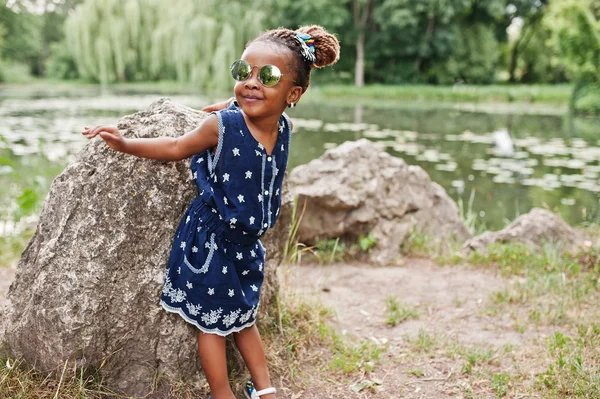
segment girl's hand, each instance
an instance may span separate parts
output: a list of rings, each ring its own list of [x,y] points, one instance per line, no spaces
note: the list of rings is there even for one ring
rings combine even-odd
[[[81,133],[91,139],[98,135],[104,140],[109,147],[115,150],[119,151],[123,151],[125,144],[125,140],[120,134],[116,126],[110,125],[101,125],[91,128],[86,126]]]
[[[203,108],[202,111],[205,112],[213,112],[221,110],[229,107],[235,99],[234,97],[231,98],[223,102],[218,103],[209,105]]]

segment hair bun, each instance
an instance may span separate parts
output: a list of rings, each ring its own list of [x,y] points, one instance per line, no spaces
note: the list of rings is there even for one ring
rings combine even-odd
[[[296,31],[303,33],[309,34],[314,40],[315,53],[316,59],[315,66],[319,68],[325,67],[334,64],[339,60],[340,54],[340,47],[338,39],[334,35],[327,32],[323,27],[316,25],[309,26],[302,26]]]

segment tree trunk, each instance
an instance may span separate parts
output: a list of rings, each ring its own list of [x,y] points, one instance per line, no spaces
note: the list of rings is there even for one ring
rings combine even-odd
[[[364,87],[364,42],[365,36],[364,31],[359,31],[358,37],[356,43],[356,53],[357,59],[356,57],[355,72],[355,87]]]
[[[435,15],[430,15],[428,19],[428,23],[426,32],[425,37],[424,43],[426,43],[431,40],[432,37],[435,29]],[[421,72],[421,68],[423,63],[423,58],[422,56],[419,52],[415,61],[415,68],[417,72]]]
[[[355,87],[364,87],[364,78],[365,34],[368,18],[369,20],[370,5],[373,0],[360,1],[362,0],[353,0],[353,16],[354,24],[358,32],[356,43],[356,52],[355,75]]]
[[[518,47],[519,47],[520,40],[515,43],[515,44],[511,52],[511,56],[509,70],[509,82],[512,83],[516,82],[516,70],[519,53]]]

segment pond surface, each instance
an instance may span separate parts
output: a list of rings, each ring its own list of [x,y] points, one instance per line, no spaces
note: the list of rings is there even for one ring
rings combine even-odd
[[[486,112],[467,111],[451,104],[431,106],[411,103],[373,103],[337,105],[325,102],[307,101],[289,112],[295,126],[289,167],[293,168],[320,156],[328,149],[346,141],[364,137],[380,142],[389,153],[402,158],[408,163],[422,166],[461,206],[464,212],[474,218],[480,228],[499,229],[533,207],[546,207],[559,213],[572,225],[600,221],[600,119],[586,118],[571,118],[557,113],[529,115],[526,109],[507,111],[488,107]],[[80,134],[82,127],[105,123],[114,124],[119,117],[144,109],[161,95],[101,92],[97,89],[75,89],[47,92],[11,88],[0,91],[0,235],[19,231],[18,221],[37,214],[52,181],[86,144],[87,140]],[[171,100],[198,109],[216,99],[207,96],[170,95]]]

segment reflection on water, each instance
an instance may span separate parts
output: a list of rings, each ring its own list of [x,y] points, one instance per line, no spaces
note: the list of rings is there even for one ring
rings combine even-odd
[[[396,107],[377,108],[371,105],[345,107],[319,103],[308,103],[291,111],[295,129],[290,169],[322,155],[325,150],[346,141],[365,137],[378,142],[393,155],[404,158],[408,163],[421,165],[434,180],[443,186],[456,201],[460,198],[467,204],[471,191],[475,193],[472,211],[490,228],[496,229],[535,206],[545,206],[558,212],[573,225],[588,221],[600,222],[599,198],[600,188],[600,143],[598,139],[600,121],[596,119],[574,119],[553,115],[511,115],[479,113],[401,104]],[[81,127],[103,123],[115,123],[119,117],[145,108],[160,96],[154,95],[99,94],[88,89],[59,95],[22,92],[0,92],[0,188],[2,195],[0,202],[0,235],[15,228],[12,222],[38,210],[52,180],[87,142],[81,134]],[[169,96],[174,101],[199,109],[214,99],[195,96]]]

